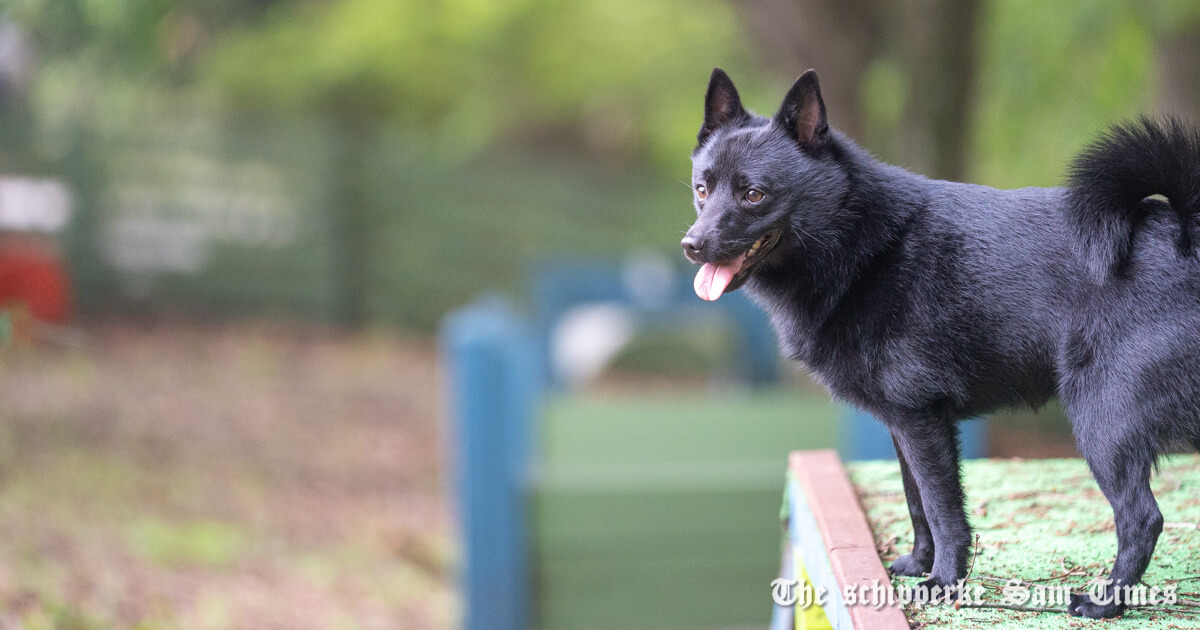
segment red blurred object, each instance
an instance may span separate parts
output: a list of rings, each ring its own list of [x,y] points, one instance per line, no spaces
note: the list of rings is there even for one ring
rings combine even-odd
[[[70,315],[70,285],[68,275],[57,247],[46,239],[27,234],[9,234],[0,239],[0,309],[15,309],[24,310],[35,319],[44,322],[58,324],[66,323]]]

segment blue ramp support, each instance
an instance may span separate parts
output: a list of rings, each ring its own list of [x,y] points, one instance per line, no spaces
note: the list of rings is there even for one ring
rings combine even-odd
[[[531,450],[531,434],[537,390],[537,361],[530,332],[512,308],[500,299],[484,299],[448,315],[439,336],[445,382],[450,386],[444,398],[451,415],[454,434],[452,441],[458,518],[465,544],[461,570],[466,630],[523,630],[530,627],[530,558],[527,527],[526,478]]]

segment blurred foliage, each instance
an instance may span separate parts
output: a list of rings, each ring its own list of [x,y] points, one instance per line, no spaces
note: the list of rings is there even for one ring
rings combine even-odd
[[[259,25],[232,30],[220,39],[206,69],[212,82],[243,105],[310,112],[396,124],[428,134],[428,149],[436,156],[459,161],[490,145],[517,145],[527,148],[551,144],[582,145],[598,155],[678,165],[691,147],[700,115],[696,109],[710,68],[724,63],[745,68],[749,55],[732,8],[719,0],[655,0],[634,3],[603,0],[439,1],[343,0],[327,3],[276,6]]]
[[[109,73],[124,74],[178,70],[185,57],[206,51],[213,33],[256,18],[277,0],[137,0],[116,2],[97,0],[8,0],[2,13],[20,23],[34,35],[40,53],[44,58],[88,60],[98,64],[115,64],[107,69]]]
[[[283,136],[325,138],[306,151],[338,167],[312,170],[323,198],[307,200],[344,226],[329,236],[345,254],[340,275],[362,302],[355,310],[368,319],[429,329],[447,309],[488,288],[520,293],[530,266],[552,254],[615,255],[639,247],[676,255],[678,236],[692,217],[684,182],[709,70],[719,65],[731,71],[747,105],[769,113],[806,59],[785,76],[766,69],[792,65],[762,58],[768,48],[742,21],[750,7],[731,0],[508,0],[191,0],[11,0],[0,12],[24,26],[37,42],[38,74],[29,92],[37,135],[31,147],[42,170],[68,173],[85,202],[103,200],[102,189],[122,179],[121,142],[148,138],[201,138],[214,157],[248,143],[235,132],[250,120]],[[968,169],[972,181],[1005,187],[1058,184],[1068,159],[1105,124],[1154,106],[1160,89],[1159,42],[1200,18],[1200,1],[1087,0],[1070,4],[990,0],[980,15]],[[860,81],[865,147],[903,163],[901,136],[912,104],[915,72],[892,51],[874,60],[860,79],[823,72],[822,82]],[[67,248],[92,247],[100,223],[90,223]],[[299,124],[319,131],[292,135]]]
[[[1154,112],[1160,90],[1156,42],[1200,18],[1200,3],[1195,0],[1154,0],[1149,2],[1089,0],[1068,4],[1049,4],[1032,0],[1008,0],[987,3],[982,26],[980,65],[978,70],[972,176],[978,182],[1000,187],[1059,186],[1066,166],[1082,146],[1108,125],[1143,112]]]
[[[1009,0],[989,5],[984,21],[975,131],[975,173],[981,182],[1000,187],[1058,186],[1067,163],[1081,147],[1107,125],[1152,107],[1155,100],[1153,30],[1142,3],[1090,0],[1072,4],[1070,10],[1031,0]]]
[[[128,545],[140,556],[148,561],[171,567],[197,566],[215,568],[229,568],[248,545],[249,536],[235,526],[214,521],[199,521],[177,524],[147,518],[130,524],[128,534]]]
[[[565,147],[631,167],[649,162],[680,174],[698,122],[705,78],[713,65],[731,67],[748,103],[771,108],[790,77],[766,76],[752,35],[741,25],[737,4],[724,0],[617,2],[602,0],[406,0],[252,0],[142,0],[126,2],[83,0],[13,0],[4,11],[34,33],[43,62],[43,81],[62,89],[54,70],[71,64],[91,100],[103,105],[103,91],[156,83],[216,92],[238,107],[326,116],[403,128],[428,156],[460,163],[485,151]],[[1165,0],[1150,2],[1090,0],[1069,5],[1009,0],[985,2],[977,78],[973,173],[996,185],[1054,184],[1063,161],[1101,124],[1154,104],[1156,39],[1200,15],[1200,2]],[[884,146],[902,124],[905,71],[892,58],[880,58],[864,79],[864,110],[877,133],[866,134]]]

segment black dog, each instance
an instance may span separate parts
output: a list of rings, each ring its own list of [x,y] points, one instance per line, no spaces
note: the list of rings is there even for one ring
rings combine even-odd
[[[1148,484],[1158,454],[1176,443],[1200,443],[1200,242],[1200,134],[1176,120],[1143,120],[1113,128],[1076,159],[1068,188],[1006,190],[928,179],[877,161],[829,125],[814,71],[798,78],[773,119],[746,112],[728,75],[716,68],[709,83],[692,176],[698,218],[681,243],[689,260],[702,266],[694,281],[697,295],[710,301],[743,285],[770,316],[785,354],[805,365],[834,395],[876,415],[892,431],[916,538],[912,552],[895,560],[891,570],[901,575],[929,575],[928,586],[950,586],[965,576],[971,532],[964,509],[956,421],[1009,405],[1039,406],[1058,395],[1072,419],[1079,447],[1114,510],[1119,548],[1111,576],[1117,586],[1138,584],[1150,560],[1164,521]],[[1126,605],[1073,594],[1068,612],[1091,617],[1120,616]]]

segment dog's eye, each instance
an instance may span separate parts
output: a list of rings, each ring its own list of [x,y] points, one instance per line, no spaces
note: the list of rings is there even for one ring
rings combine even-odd
[[[746,192],[745,198],[752,203],[756,203],[762,200],[764,196],[762,192],[756,189],[751,189]]]
[[[706,198],[708,193],[706,186],[702,184],[695,185],[696,194],[698,198],[702,200]]]

